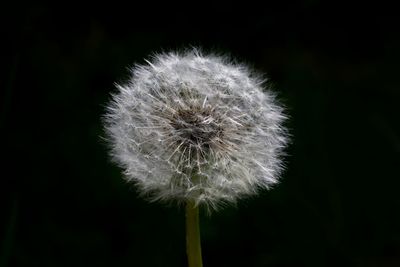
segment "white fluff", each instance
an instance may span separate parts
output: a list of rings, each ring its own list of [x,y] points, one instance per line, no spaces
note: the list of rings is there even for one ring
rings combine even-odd
[[[262,87],[262,81],[249,71],[245,66],[231,63],[228,59],[213,55],[203,55],[196,50],[180,53],[161,54],[154,56],[148,65],[137,65],[132,70],[132,76],[129,82],[123,85],[117,85],[118,91],[109,105],[105,117],[105,125],[114,160],[125,170],[125,177],[127,181],[135,183],[143,194],[154,200],[172,200],[183,201],[192,200],[199,204],[204,204],[214,208],[223,202],[235,202],[239,197],[256,193],[258,188],[268,188],[277,182],[282,167],[281,156],[287,141],[286,131],[282,126],[285,117],[271,92]]]

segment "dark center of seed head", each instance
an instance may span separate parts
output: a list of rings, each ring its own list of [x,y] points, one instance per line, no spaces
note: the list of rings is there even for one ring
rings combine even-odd
[[[216,137],[220,135],[222,131],[216,120],[213,116],[213,111],[209,108],[197,107],[193,107],[189,109],[181,109],[176,112],[172,121],[172,125],[179,135],[188,146],[189,144],[196,145],[200,145],[204,148],[209,147],[210,142]]]

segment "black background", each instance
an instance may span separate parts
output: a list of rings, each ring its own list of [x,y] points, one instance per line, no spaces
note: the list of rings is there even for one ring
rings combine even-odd
[[[126,81],[128,74],[127,67],[140,62],[153,53],[200,45],[204,50],[227,53],[267,75],[291,117],[288,125],[294,141],[288,149],[287,167],[280,184],[275,189],[208,216],[203,213],[201,220],[204,266],[400,266],[399,163],[400,144],[399,113],[399,39],[395,13],[376,5],[330,6],[314,0],[279,6],[218,6],[195,3],[191,6],[162,7],[156,12],[156,2],[147,7],[132,7],[98,3],[90,7],[74,6],[16,5],[1,9],[2,46],[1,102],[1,191],[0,266],[186,266],[184,222],[183,209],[147,202],[137,197],[136,189],[122,181],[121,170],[110,162],[102,136],[101,117],[114,89],[114,82]]]

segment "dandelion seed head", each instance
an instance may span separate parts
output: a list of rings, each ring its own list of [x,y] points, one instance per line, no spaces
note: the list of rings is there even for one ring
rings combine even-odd
[[[221,203],[234,202],[241,197],[257,193],[258,189],[269,188],[277,182],[282,169],[282,154],[287,142],[286,130],[282,125],[286,117],[272,92],[263,86],[263,81],[246,67],[232,62],[226,58],[214,55],[204,55],[197,50],[193,50],[180,53],[157,54],[145,65],[136,65],[131,71],[131,79],[125,84],[117,86],[118,92],[113,95],[105,116],[105,126],[113,158],[123,169],[127,181],[135,183],[141,193],[155,200],[193,201],[215,208]]]

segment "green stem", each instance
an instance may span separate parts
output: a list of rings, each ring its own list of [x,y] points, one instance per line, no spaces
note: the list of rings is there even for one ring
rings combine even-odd
[[[201,267],[203,266],[202,262],[201,249],[200,235],[199,220],[199,208],[195,205],[193,201],[188,201],[186,205],[186,246],[188,259],[189,267]]]

